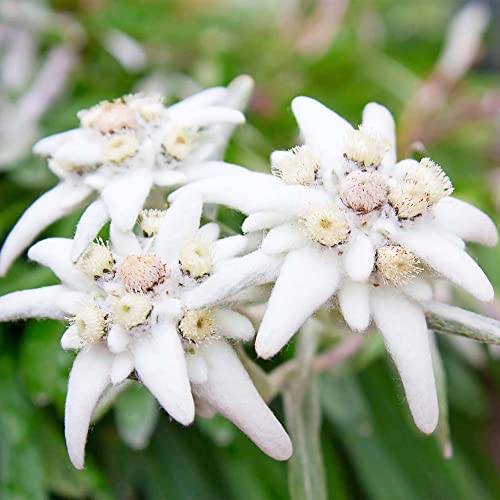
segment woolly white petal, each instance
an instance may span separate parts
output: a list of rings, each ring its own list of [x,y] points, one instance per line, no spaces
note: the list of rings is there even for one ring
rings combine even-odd
[[[81,255],[86,249],[91,242],[95,239],[100,230],[106,223],[109,219],[109,215],[105,203],[100,199],[98,199],[90,204],[84,212],[78,223],[73,240],[72,257],[73,262],[76,262]]]
[[[133,350],[136,371],[141,381],[151,392],[171,417],[184,425],[188,425],[194,420],[194,404],[190,388],[183,348],[175,326],[166,323],[157,325],[151,330],[151,335],[138,339],[135,343]]]
[[[253,214],[249,215],[245,220],[242,225],[242,231],[245,233],[271,228],[288,221],[293,217],[293,215],[289,215],[278,212],[270,211],[263,211]]]
[[[186,362],[190,383],[199,384],[206,382],[208,375],[207,365],[205,361],[202,356],[195,354],[190,354],[186,356]]]
[[[78,128],[67,131],[60,133],[54,134],[50,136],[43,138],[34,144],[33,149],[33,153],[37,155],[48,157],[53,155],[56,151],[59,148],[66,143],[71,141],[71,139],[80,135],[82,129]]]
[[[109,211],[111,219],[116,226],[123,231],[131,230],[135,224],[139,213],[143,207],[152,185],[152,174],[147,168],[142,169],[135,169],[122,175],[115,179],[102,191],[101,195]]]
[[[375,102],[371,102],[364,107],[362,125],[377,132],[382,138],[387,139],[390,146],[390,150],[386,153],[382,162],[382,167],[387,168],[393,166],[396,162],[396,143],[395,124],[394,119],[390,111],[385,107]]]
[[[141,247],[138,238],[131,230],[127,231],[123,231],[112,221],[110,225],[110,240],[112,252],[115,255],[125,257],[129,255],[142,253]]]
[[[430,229],[414,227],[406,231],[398,231],[393,234],[393,239],[407,248],[424,261],[431,267],[457,285],[461,287],[479,300],[484,301],[489,301],[493,299],[494,295],[493,287],[484,273],[474,260],[465,252],[435,231]]]
[[[237,209],[245,213],[259,210],[259,206],[264,205],[264,201],[272,200],[277,187],[282,187],[281,181],[270,174],[265,174],[250,172],[246,175],[228,176],[203,179],[190,184],[176,191],[169,196],[169,200],[174,201],[184,193],[195,189],[201,193],[205,203],[215,203],[225,205],[229,207]]]
[[[90,420],[94,409],[99,399],[110,382],[110,372],[114,356],[101,344],[94,344],[88,348],[81,350],[75,359],[69,378],[65,415],[65,434],[68,451],[72,464],[78,469],[82,469],[84,465],[84,452]]]
[[[401,291],[410,297],[417,301],[424,302],[431,300],[433,296],[433,290],[431,284],[423,278],[417,276],[405,285],[401,286]]]
[[[97,131],[88,129],[80,129],[72,135],[70,140],[60,145],[54,152],[52,156],[55,160],[76,165],[95,165],[104,161],[104,150],[102,137]]]
[[[177,262],[179,253],[185,243],[195,238],[198,231],[202,210],[202,200],[200,195],[195,191],[188,191],[178,198],[170,207],[164,216],[156,237],[155,246],[157,253],[168,262]]]
[[[205,224],[199,228],[198,233],[198,238],[203,239],[207,241],[214,242],[219,238],[220,232],[220,226],[216,223],[212,222]]]
[[[346,251],[343,259],[346,272],[353,281],[365,282],[369,277],[373,269],[375,261],[375,250],[368,236],[361,232],[358,232],[353,238]]]
[[[107,336],[107,342],[109,350],[114,353],[120,353],[124,351],[127,347],[129,343],[129,336],[125,330],[121,327],[117,325],[113,325],[110,330]]]
[[[272,228],[265,237],[262,244],[262,251],[267,254],[274,255],[290,251],[307,245],[310,241],[305,235],[303,231],[297,224],[289,223]]]
[[[203,384],[193,384],[194,393],[241,429],[264,452],[276,460],[286,460],[292,455],[292,444],[285,430],[267,406],[256,389],[238,357],[232,348],[223,341],[216,341],[200,346],[198,353],[204,357],[208,366],[208,380]]]
[[[73,324],[67,328],[60,341],[61,347],[65,350],[75,350],[81,348],[81,340],[79,335],[77,326]]]
[[[372,290],[372,308],[375,322],[384,339],[387,348],[399,372],[403,384],[410,409],[417,427],[424,433],[429,434],[433,432],[438,422],[439,412],[427,327],[423,311],[415,304],[404,298],[400,293],[387,287],[381,287]]]
[[[476,242],[489,246],[495,246],[498,242],[498,233],[494,223],[489,216],[474,206],[464,201],[451,197],[446,197],[433,207],[432,212],[438,225],[446,231],[450,231],[464,240]]]
[[[347,281],[340,288],[338,292],[338,297],[340,309],[345,320],[349,327],[355,331],[363,331],[367,329],[370,323],[370,285],[368,284],[351,281]]]
[[[223,87],[214,87],[205,89],[184,99],[183,100],[168,107],[168,112],[171,117],[175,118],[177,114],[183,113],[190,109],[196,109],[200,107],[208,106],[223,102],[227,94],[227,89]]]
[[[0,321],[11,321],[26,318],[38,318],[65,319],[65,317],[75,311],[84,296],[70,290],[66,287],[62,285],[50,286],[13,292],[0,297]]]
[[[240,254],[246,249],[247,245],[247,238],[242,235],[236,235],[217,240],[213,244],[213,254],[214,263],[217,264],[229,259],[235,257]]]
[[[221,335],[227,338],[232,339],[246,341],[252,339],[255,333],[255,330],[251,322],[248,318],[237,312],[229,309],[218,308],[213,311],[214,319],[217,331]]]
[[[193,182],[201,179],[218,176],[222,176],[245,175],[249,173],[249,170],[240,166],[220,161],[207,161],[209,162],[204,162],[198,165],[188,165],[182,168],[182,172],[186,177],[186,182]]]
[[[31,247],[28,252],[28,258],[40,264],[50,268],[59,279],[64,283],[70,284],[74,288],[90,287],[93,283],[79,268],[74,265],[71,258],[72,244],[72,240],[65,238],[50,238],[40,241]]]
[[[114,356],[114,360],[112,366],[110,376],[110,380],[112,384],[116,385],[122,383],[130,374],[134,368],[134,361],[132,355],[127,351],[118,354]]]
[[[217,272],[202,283],[191,290],[185,293],[184,299],[187,307],[195,309],[201,308],[218,302],[226,298],[234,295],[247,287],[272,282],[277,276],[282,262],[281,258],[265,255],[260,249],[245,256],[226,261]]]
[[[318,155],[323,166],[335,165],[338,160],[342,156],[345,137],[346,133],[353,128],[347,121],[319,102],[313,99],[302,96],[295,98],[292,102],[292,109],[298,124],[305,143],[312,148],[314,152]]]
[[[176,113],[175,119],[179,124],[192,127],[204,127],[220,123],[226,123],[238,125],[245,122],[245,117],[240,111],[226,107],[220,106],[212,106],[199,109]]]
[[[83,185],[75,186],[69,183],[61,183],[40,197],[27,209],[18,221],[5,240],[0,256],[0,274],[4,275],[7,271],[12,263],[33,240],[36,236],[52,223],[75,210],[87,199],[91,192],[91,189]]]
[[[161,186],[168,187],[185,184],[187,182],[187,178],[184,172],[179,171],[174,169],[164,169],[162,170],[155,170],[153,173],[154,184],[157,186]]]
[[[254,81],[249,75],[240,75],[231,81],[227,87],[227,94],[223,101],[220,101],[225,105],[240,110],[244,110],[247,106],[254,88]]]
[[[255,347],[258,355],[266,359],[276,354],[288,341],[308,318],[322,305],[330,298],[337,288],[339,277],[338,265],[334,253],[327,250],[313,247],[306,247],[289,253],[286,257],[270,298],[266,312],[257,336]]]

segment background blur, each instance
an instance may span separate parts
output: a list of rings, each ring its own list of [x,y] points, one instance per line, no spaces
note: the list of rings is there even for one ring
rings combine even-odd
[[[236,132],[227,159],[257,170],[267,170],[270,151],[295,145],[298,131],[289,107],[294,95],[312,95],[357,125],[364,104],[373,99],[388,106],[397,118],[400,153],[430,156],[442,165],[454,183],[457,195],[481,207],[500,221],[500,3],[468,5],[452,0],[407,2],[395,0],[139,0],[0,0],[0,231],[2,240],[28,204],[56,182],[41,160],[30,155],[30,147],[37,138],[77,126],[76,111],[138,89],[158,89],[173,101],[204,87],[226,83],[242,72],[254,77],[257,88],[248,113],[248,123]],[[101,414],[90,434],[85,472],[73,470],[66,455],[62,422],[66,381],[73,356],[58,347],[63,325],[52,320],[0,325],[0,499],[90,498],[94,499],[289,499],[286,464],[271,461],[229,423],[217,418],[183,429],[168,418],[142,388],[133,385],[119,396],[114,408]],[[322,449],[330,499],[500,499],[500,361],[498,352],[470,342],[438,338],[448,384],[449,417],[454,457],[445,461],[438,439],[419,435],[410,420],[398,380],[376,336],[360,353],[321,378]],[[0,284],[0,293],[56,283],[48,270],[20,260]],[[500,293],[500,250],[472,248]],[[47,235],[70,236],[80,213],[53,226]],[[293,353],[293,344],[276,360],[261,365],[268,371]],[[224,222],[237,230],[241,216],[225,211]],[[478,305],[458,293],[453,300],[478,311]],[[500,317],[500,307],[494,304],[481,312]],[[284,419],[279,397],[272,408]],[[450,300],[450,290],[442,289],[442,299]]]

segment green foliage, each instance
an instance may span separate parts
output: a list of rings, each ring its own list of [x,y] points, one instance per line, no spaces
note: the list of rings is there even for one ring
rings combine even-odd
[[[353,359],[306,387],[288,387],[284,400],[285,417],[297,449],[287,479],[287,465],[267,458],[233,426],[221,418],[199,421],[188,429],[171,422],[148,393],[135,383],[118,396],[113,411],[105,413],[89,434],[86,470],[76,472],[69,463],[64,444],[62,419],[66,382],[73,357],[59,348],[63,325],[52,320],[0,325],[0,499],[11,500],[62,498],[190,500],[194,498],[236,500],[324,499],[323,479],[327,487],[326,498],[486,500],[500,498],[500,486],[494,463],[500,459],[490,442],[500,431],[492,413],[500,385],[499,361],[494,359],[481,371],[443,343],[440,347],[443,371],[446,376],[453,458],[445,461],[437,439],[416,434],[395,375],[386,360],[381,339],[373,334]],[[280,25],[287,14],[266,0],[222,2],[168,0],[128,0],[98,1],[52,0],[54,6],[74,13],[90,35],[81,52],[81,63],[72,76],[67,92],[41,121],[42,136],[77,126],[76,111],[99,101],[133,91],[141,79],[154,72],[174,81],[182,74],[204,85],[225,83],[238,74],[247,72],[256,79],[257,91],[248,115],[249,123],[237,131],[228,152],[228,160],[265,172],[271,150],[295,145],[297,131],[290,109],[290,99],[299,94],[314,96],[356,123],[366,101],[377,100],[391,107],[398,119],[412,95],[433,67],[443,42],[444,28],[456,6],[452,0],[409,2],[388,0],[352,1],[334,39],[318,54],[301,53],[296,46],[297,36],[291,23]],[[494,201],[494,188],[488,180],[498,151],[493,147],[492,121],[464,122],[427,145],[429,153],[447,169],[459,196],[475,203],[500,220]],[[29,157],[3,176],[0,185],[0,236],[4,237],[27,205],[56,181],[41,160]],[[130,75],[102,47],[103,34],[110,28],[121,29],[144,43],[152,60],[150,69]],[[0,294],[57,282],[49,271],[20,260],[0,283]],[[476,70],[463,85],[470,100],[500,84],[498,73]],[[500,249],[472,249],[500,290]],[[226,235],[239,230],[242,215],[223,208],[217,214]],[[48,229],[45,235],[72,236],[78,213]],[[165,89],[171,98],[182,94],[182,83]],[[278,400],[272,407],[283,421]],[[363,40],[363,32],[377,36]],[[289,349],[277,359],[289,358]],[[260,364],[268,371],[274,363]],[[48,33],[46,44],[55,36]]]

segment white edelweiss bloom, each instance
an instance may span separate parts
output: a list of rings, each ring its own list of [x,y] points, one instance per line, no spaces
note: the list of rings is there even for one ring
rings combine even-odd
[[[13,261],[48,225],[82,206],[88,205],[75,233],[73,259],[77,259],[107,221],[111,220],[117,231],[126,232],[131,230],[153,187],[167,188],[213,175],[237,175],[246,173],[246,169],[220,161],[235,126],[245,121],[241,110],[245,108],[251,92],[253,83],[249,77],[241,76],[226,87],[217,87],[205,90],[171,106],[165,108],[161,96],[154,94],[138,94],[125,96],[110,102],[104,101],[89,109],[78,112],[81,127],[42,139],[34,147],[34,152],[48,159],[49,168],[60,178],[59,184],[34,202],[26,211],[7,237],[0,255],[0,274],[5,274]]]
[[[345,120],[315,100],[300,96],[292,102],[292,109],[298,122],[305,144],[288,152],[279,151],[272,154],[271,161],[275,175],[255,174],[241,178],[214,178],[203,180],[182,188],[172,195],[172,199],[193,188],[202,194],[206,202],[225,204],[250,214],[242,227],[248,231],[267,230],[261,248],[253,253],[237,259],[228,267],[211,277],[189,295],[190,305],[198,307],[237,293],[246,286],[273,277],[264,275],[275,258],[274,275],[278,276],[256,339],[256,351],[263,359],[275,355],[316,310],[336,297],[345,320],[353,330],[362,331],[374,320],[399,371],[416,424],[424,432],[431,433],[437,424],[438,408],[425,317],[419,302],[430,300],[432,293],[429,280],[434,273],[449,280],[482,301],[493,300],[493,288],[485,274],[466,251],[464,241],[472,241],[490,245],[497,244],[497,230],[489,217],[471,205],[450,196],[453,188],[450,180],[439,166],[430,159],[396,161],[395,127],[391,113],[380,104],[370,103],[364,109],[362,123],[357,131]]]
[[[102,242],[92,243],[75,263],[72,259],[72,240],[56,238],[40,241],[29,250],[29,258],[51,268],[61,281],[61,285],[17,292],[0,298],[0,320],[36,317],[69,318],[69,326],[61,340],[62,348],[79,350],[70,375],[66,404],[65,431],[69,455],[75,467],[84,467],[84,451],[90,420],[96,404],[107,389],[122,382],[134,371],[140,383],[146,386],[172,418],[186,426],[193,421],[195,413],[194,400],[229,418],[266,453],[278,460],[288,459],[293,449],[288,435],[260,396],[231,345],[232,341],[247,341],[253,338],[255,331],[249,319],[232,309],[230,304],[218,304],[196,309],[189,307],[186,298],[202,281],[246,250],[247,238],[240,235],[220,239],[212,224],[199,227],[202,210],[201,198],[194,192],[181,197],[162,215],[154,214],[161,222],[153,232],[140,237],[131,232],[116,245],[112,240],[109,246]],[[186,248],[192,248],[194,243],[212,256],[201,274],[192,272],[200,266],[195,260],[191,265],[182,261]]]

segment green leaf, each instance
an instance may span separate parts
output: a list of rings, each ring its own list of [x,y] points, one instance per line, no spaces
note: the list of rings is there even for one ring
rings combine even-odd
[[[157,423],[159,415],[159,411],[158,404],[155,399],[145,387],[137,383],[133,383],[120,395],[115,405],[115,418],[119,435],[130,447],[137,450],[145,448],[148,444]]]
[[[33,410],[30,404],[22,398],[20,388],[15,377],[15,367],[11,359],[4,355],[0,359],[0,498],[7,500],[21,500],[25,499],[44,500],[48,498],[44,483],[44,477],[41,457],[35,445],[35,439],[31,432],[34,428]]]
[[[62,414],[63,411],[68,377],[74,355],[63,350],[60,345],[60,339],[65,327],[60,322],[52,321],[33,321],[28,324],[22,341],[20,359],[20,369],[22,380],[34,403],[38,405],[45,405],[53,402]]]

